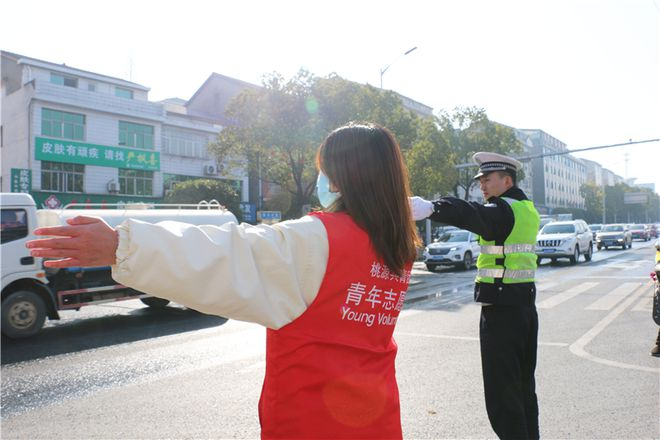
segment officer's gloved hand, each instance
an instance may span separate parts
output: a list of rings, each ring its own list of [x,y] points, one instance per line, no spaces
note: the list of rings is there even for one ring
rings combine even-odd
[[[432,214],[434,210],[433,203],[420,197],[415,196],[413,197],[409,197],[409,201],[412,213],[412,218],[416,221],[422,220],[428,218]]]

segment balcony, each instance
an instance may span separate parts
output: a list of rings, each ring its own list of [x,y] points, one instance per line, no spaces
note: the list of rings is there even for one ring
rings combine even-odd
[[[35,81],[35,98],[48,102],[59,103],[106,113],[111,113],[121,115],[132,116],[138,118],[163,122],[165,116],[164,106],[160,103],[154,103],[149,101],[135,100],[117,97],[113,95],[54,84],[46,81]]]

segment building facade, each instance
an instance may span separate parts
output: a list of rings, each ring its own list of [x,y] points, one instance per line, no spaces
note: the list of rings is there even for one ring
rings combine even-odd
[[[0,186],[1,192],[29,192],[40,207],[56,208],[72,202],[98,203],[159,202],[177,182],[198,178],[225,179],[236,189],[243,200],[248,198],[247,177],[242,169],[223,170],[209,154],[207,145],[215,139],[222,127],[217,121],[188,113],[183,100],[148,101],[148,87],[124,80],[2,51],[1,132],[2,164]]]
[[[572,208],[585,209],[584,199],[580,193],[580,186],[587,181],[587,169],[582,160],[569,154],[566,144],[539,129],[517,129],[517,135],[519,139],[523,140],[527,150],[525,155],[534,156],[545,156],[531,159],[529,168],[531,175],[532,198],[539,211],[544,214],[551,214],[555,208]]]

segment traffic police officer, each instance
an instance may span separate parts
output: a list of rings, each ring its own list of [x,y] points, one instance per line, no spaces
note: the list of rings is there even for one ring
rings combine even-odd
[[[414,196],[410,200],[415,221],[427,218],[474,232],[480,236],[481,253],[477,261],[477,274],[474,291],[475,301],[482,303],[480,326],[480,343],[486,407],[492,428],[501,439],[539,439],[538,409],[534,375],[537,356],[538,319],[535,304],[536,289],[534,279],[536,266],[535,243],[540,221],[538,213],[521,189],[516,186],[516,174],[523,165],[516,159],[495,153],[478,152],[472,158],[480,167],[474,179],[478,179],[486,203],[469,202],[453,197],[443,197],[433,202]]]

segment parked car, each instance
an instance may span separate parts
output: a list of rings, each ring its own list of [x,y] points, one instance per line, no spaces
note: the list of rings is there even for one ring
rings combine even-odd
[[[638,239],[645,241],[650,240],[650,234],[648,229],[645,224],[633,224],[630,228],[631,235],[633,240]]]
[[[598,251],[602,248],[608,249],[610,247],[620,247],[624,249],[632,247],[632,235],[626,224],[611,224],[605,225],[597,235],[596,243]]]
[[[581,254],[583,254],[586,261],[591,261],[593,250],[593,242],[592,233],[584,220],[573,220],[571,221],[552,222],[545,225],[538,234],[536,248],[537,262],[539,263],[545,258],[550,258],[553,263],[559,258],[568,258],[572,264],[577,263]]]
[[[653,238],[658,238],[658,227],[654,224],[649,224],[648,227],[650,236]]]
[[[423,256],[427,269],[433,271],[438,265],[452,265],[459,269],[468,270],[475,264],[476,260],[480,253],[480,246],[478,242],[478,235],[466,230],[456,229],[447,231],[427,246],[424,250]]]
[[[598,231],[600,231],[603,225],[601,224],[589,224],[588,226],[589,228],[592,232],[592,238],[593,242],[596,242],[596,235]]]

